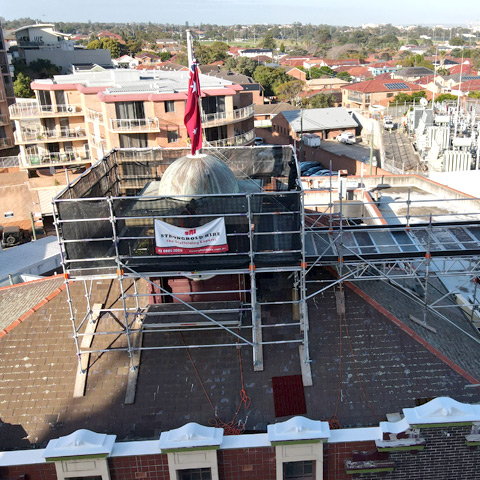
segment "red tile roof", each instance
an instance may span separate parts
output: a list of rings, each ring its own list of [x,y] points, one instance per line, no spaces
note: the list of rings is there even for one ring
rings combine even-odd
[[[342,89],[346,89],[364,93],[386,92],[413,91],[417,91],[422,90],[422,87],[409,82],[405,82],[401,80],[397,79],[379,79],[377,77],[374,79],[349,85],[342,87]],[[389,88],[384,85],[389,84],[398,84],[405,84],[408,88]]]

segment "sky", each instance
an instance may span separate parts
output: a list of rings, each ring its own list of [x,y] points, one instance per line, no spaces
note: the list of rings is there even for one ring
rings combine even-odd
[[[480,22],[480,11],[478,0],[459,0],[453,4],[446,0],[427,1],[409,0],[343,0],[339,2],[320,0],[180,0],[174,1],[154,0],[83,0],[79,2],[71,0],[50,0],[46,1],[30,0],[15,1],[9,0],[0,0],[0,15],[8,20],[25,17],[37,19],[43,22],[65,21],[94,22],[142,22],[184,24],[188,21],[191,26],[204,23],[230,25],[235,24],[260,24],[264,23],[289,24],[296,22],[316,24],[347,25],[357,26],[367,23],[387,23],[408,25],[412,24],[465,26]]]

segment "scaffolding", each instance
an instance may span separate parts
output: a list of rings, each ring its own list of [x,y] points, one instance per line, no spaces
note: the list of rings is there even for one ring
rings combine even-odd
[[[140,351],[199,348],[251,348],[254,371],[264,370],[263,346],[289,343],[298,344],[304,384],[311,382],[308,336],[309,324],[307,302],[329,289],[342,287],[345,282],[384,281],[423,307],[425,325],[428,312],[451,324],[445,309],[451,307],[467,309],[472,321],[479,309],[476,288],[473,298],[461,304],[444,301],[458,292],[451,290],[441,295],[432,295],[430,284],[433,277],[465,276],[465,283],[476,281],[480,275],[480,200],[457,192],[455,198],[412,199],[410,186],[405,200],[392,199],[385,204],[374,193],[386,188],[384,177],[332,178],[314,181],[316,188],[307,188],[292,148],[288,146],[263,146],[203,150],[225,161],[238,179],[241,193],[194,196],[197,210],[186,212],[185,207],[191,198],[157,196],[157,183],[172,162],[188,153],[185,149],[120,149],[111,152],[72,183],[54,201],[55,223],[59,240],[72,326],[81,376],[88,370],[88,354],[124,351],[128,353],[131,373],[138,369]],[[161,256],[155,253],[154,219],[159,219],[176,226],[198,226],[220,217],[225,219],[228,251],[223,253]],[[118,284],[121,306],[115,307],[91,303],[94,281],[107,278]],[[285,297],[285,288],[266,294],[259,287],[265,275],[284,275],[292,296]],[[291,307],[291,316],[266,322],[261,311],[275,305]],[[83,314],[71,292],[72,284],[83,283],[86,305]],[[123,345],[96,346],[94,338],[107,336],[126,339]],[[164,340],[171,333],[200,332],[179,343],[172,344]],[[223,331],[231,340],[215,342],[204,332]],[[204,282],[194,294],[190,288],[177,288],[186,282]],[[118,328],[101,330],[100,325],[109,317]],[[284,331],[281,341],[269,338],[267,331]],[[330,271],[330,277],[317,279],[313,274],[320,269]],[[480,344],[479,336],[454,325],[465,334]],[[148,346],[141,343],[144,333],[155,339]],[[402,186],[408,185],[409,176],[396,176]],[[450,210],[440,208],[443,202],[448,202]]]
[[[171,163],[189,152],[184,149],[114,150],[88,170],[54,199],[55,223],[59,240],[74,339],[81,373],[86,371],[85,355],[121,350],[128,352],[132,372],[138,367],[139,351],[184,348],[247,347],[252,349],[254,370],[263,370],[263,346],[294,342],[302,347],[303,363],[309,365],[308,322],[306,305],[303,190],[294,179],[298,177],[297,164],[292,147],[275,147],[208,149],[202,151],[221,158],[236,175],[241,193],[166,197],[156,194],[162,174]],[[228,252],[206,254],[160,255],[155,253],[154,221],[158,220],[186,228],[194,228],[220,217],[225,218]],[[272,298],[258,298],[258,284],[263,275],[284,272],[291,284],[292,300],[282,298],[283,292]],[[122,306],[115,308],[91,303],[93,284],[98,279],[109,279],[118,283]],[[267,325],[262,324],[262,307],[279,304],[291,304],[293,313],[290,318]],[[201,331],[195,342],[172,345],[162,342],[162,334]],[[84,282],[86,310],[80,317],[71,290],[75,282]],[[95,349],[95,338],[100,336],[125,337],[125,345]],[[230,335],[231,341],[219,343],[202,341],[205,331],[222,330]],[[185,285],[184,280],[202,283],[203,287],[196,291],[176,289],[170,285]],[[265,329],[285,330],[285,340],[265,339]],[[118,327],[112,330],[97,328],[108,317],[114,318]],[[146,346],[140,341],[143,334],[156,335],[154,345]],[[195,211],[185,209],[195,198]],[[207,289],[212,278],[216,279],[213,289]]]

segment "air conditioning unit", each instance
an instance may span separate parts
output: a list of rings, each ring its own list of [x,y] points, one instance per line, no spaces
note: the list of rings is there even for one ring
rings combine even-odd
[[[72,105],[68,105],[70,106],[67,106],[67,112],[71,113],[75,113],[76,111],[76,107]]]

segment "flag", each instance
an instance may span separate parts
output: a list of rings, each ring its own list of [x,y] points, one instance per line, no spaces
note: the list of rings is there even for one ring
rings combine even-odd
[[[200,89],[198,69],[198,65],[194,59],[190,67],[188,91],[184,120],[185,125],[189,136],[191,140],[191,152],[193,156],[196,151],[202,148],[202,136],[201,119],[199,101],[201,93]]]

